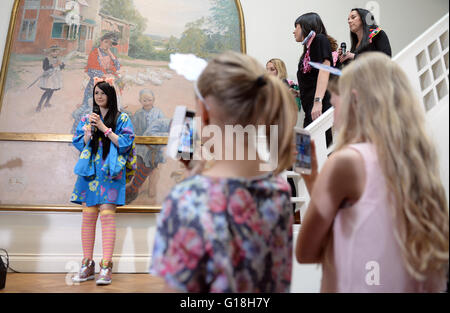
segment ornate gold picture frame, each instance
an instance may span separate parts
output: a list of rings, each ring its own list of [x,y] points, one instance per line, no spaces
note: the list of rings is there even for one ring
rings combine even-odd
[[[177,7],[176,14],[162,18],[158,12],[167,12],[167,0],[154,0],[151,8],[145,0],[128,0],[128,6],[137,14],[127,17],[116,0],[15,0],[12,11],[0,76],[0,169],[0,211],[81,211],[81,206],[70,205],[70,196],[75,180],[73,169],[79,154],[71,143],[77,120],[92,107],[89,70],[94,69],[90,57],[94,50],[98,49],[104,37],[112,38],[113,45],[110,49],[120,63],[113,73],[117,78],[121,109],[133,117],[140,108],[140,97],[147,92],[153,94],[156,105],[168,120],[177,104],[193,109],[194,97],[191,83],[171,72],[167,65],[170,53],[193,53],[207,59],[222,51],[231,49],[246,52],[244,17],[239,0],[190,0]],[[176,161],[165,160],[163,156],[157,161],[143,157],[141,163],[152,170],[150,175],[159,172],[156,176],[146,177],[146,190],[128,205],[119,208],[119,212],[136,212],[155,213],[160,211],[161,200],[180,176],[181,166]],[[167,143],[168,129],[163,129],[153,134],[148,131],[137,133],[136,144],[151,149],[162,155],[161,150]],[[57,76],[48,72],[49,64],[60,72]],[[52,66],[52,58],[57,59]]]

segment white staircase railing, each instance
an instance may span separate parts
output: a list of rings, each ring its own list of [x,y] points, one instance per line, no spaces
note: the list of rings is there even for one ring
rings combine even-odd
[[[446,104],[441,101],[448,97],[449,51],[449,14],[447,13],[443,18],[394,57],[393,60],[399,64],[406,73],[409,78],[412,85],[417,92],[418,97],[422,100],[424,107],[427,114],[440,104]]]
[[[421,100],[426,114],[427,126],[430,132],[431,137],[436,145],[440,161],[440,169],[441,179],[445,189],[448,202],[449,198],[449,87],[449,15],[448,13],[429,29],[394,57],[394,61],[398,63],[406,73],[418,96]]]

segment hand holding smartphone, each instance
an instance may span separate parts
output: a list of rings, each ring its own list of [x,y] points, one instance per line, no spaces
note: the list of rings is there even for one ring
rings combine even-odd
[[[178,160],[181,158],[185,163],[189,163],[193,159],[194,149],[194,120],[195,112],[186,110],[188,109],[184,106],[177,106],[175,110],[169,135],[169,139],[167,148],[166,153],[170,158]]]
[[[184,123],[181,131],[178,149],[178,157],[180,157],[184,160],[189,160],[189,161],[193,159],[194,147],[194,119],[195,113],[191,111],[186,111]]]
[[[301,128],[295,127],[295,144],[297,153],[295,162],[294,167],[294,171],[306,175],[310,175],[312,171],[312,161],[311,138],[311,134],[307,131]]]

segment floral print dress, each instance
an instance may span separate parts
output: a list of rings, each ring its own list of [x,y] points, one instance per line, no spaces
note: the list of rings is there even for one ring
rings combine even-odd
[[[173,188],[163,204],[163,208],[158,218],[156,238],[154,244],[150,273],[164,278],[170,287],[185,292],[218,292],[222,293],[263,292],[289,292],[291,279],[293,241],[292,227],[294,219],[290,201],[290,186],[283,178],[272,175],[249,180],[243,179],[235,179],[213,178],[199,175],[188,179]]]
[[[78,176],[71,198],[71,202],[78,204],[86,203],[88,207],[104,204],[115,204],[122,207],[125,203],[126,167],[127,159],[131,151],[135,137],[131,120],[126,113],[120,113],[116,125],[116,130],[114,131],[118,136],[119,148],[111,141],[110,152],[104,161],[102,155],[103,151],[102,142],[99,137],[99,147],[96,155],[92,157],[92,149],[90,146],[90,140],[85,146],[84,141],[84,129],[89,123],[89,114],[83,117],[77,127],[76,133],[73,138],[73,145],[81,152],[79,160],[76,165],[74,171]]]

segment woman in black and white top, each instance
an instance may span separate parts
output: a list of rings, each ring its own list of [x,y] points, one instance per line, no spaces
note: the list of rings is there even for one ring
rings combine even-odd
[[[319,15],[315,13],[302,14],[296,21],[294,34],[296,41],[304,44],[304,50],[299,63],[297,75],[300,92],[302,107],[305,113],[304,127],[306,127],[323,114],[327,110],[331,107],[330,99],[330,95],[327,89],[330,73],[326,71],[317,69],[312,67],[308,62],[314,62],[323,64],[329,66],[334,66],[337,59],[337,52],[334,58],[332,52],[337,50],[337,44],[336,40],[329,36],[323,23]],[[332,142],[332,134],[329,130],[326,135],[327,139],[327,146]]]

